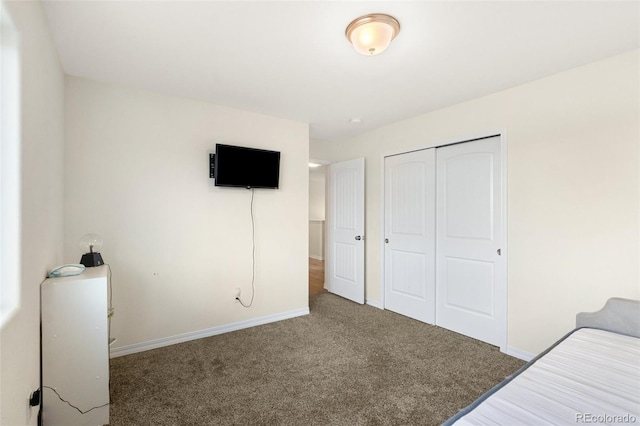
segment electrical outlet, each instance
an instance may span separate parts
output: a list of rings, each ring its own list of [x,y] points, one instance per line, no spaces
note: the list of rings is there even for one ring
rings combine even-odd
[[[31,394],[29,401],[29,405],[32,407],[34,407],[40,405],[40,399],[41,395],[40,393],[40,389],[38,389]]]
[[[241,290],[240,288],[236,288],[235,291],[234,301],[235,303],[239,303],[239,300],[238,300],[241,296]]]

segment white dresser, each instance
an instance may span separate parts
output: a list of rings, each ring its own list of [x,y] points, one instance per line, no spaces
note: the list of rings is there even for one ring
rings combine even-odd
[[[88,268],[79,276],[51,278],[44,281],[41,287],[42,367],[42,422],[44,426],[95,425],[109,424],[109,360],[108,299],[108,266],[103,266]],[[61,400],[51,388],[55,390],[62,398],[86,414],[82,414],[77,410]]]

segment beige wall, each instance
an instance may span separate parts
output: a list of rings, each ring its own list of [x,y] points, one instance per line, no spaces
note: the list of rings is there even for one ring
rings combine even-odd
[[[331,146],[328,142],[314,139],[310,139],[310,159],[319,160],[328,160],[331,156]]]
[[[309,174],[309,256],[315,259],[324,260],[324,231],[325,209],[325,166],[315,169],[310,169]]]
[[[115,313],[112,324],[112,336],[117,338],[114,349],[308,307],[308,128],[306,124],[201,102],[72,77],[66,77],[65,217],[65,260],[77,263],[81,254],[76,243],[84,233],[95,232],[104,237],[103,257],[113,268],[113,302]],[[256,189],[254,204],[256,251],[256,293],[253,307],[245,309],[235,302],[235,287],[240,288],[247,304],[251,293],[252,236],[250,213],[250,192],[244,188],[217,188],[208,176],[208,155],[215,150],[216,142],[281,151],[280,190]]]
[[[3,2],[20,35],[21,73],[21,180],[20,184],[21,202],[21,229],[20,233],[21,255],[20,305],[16,312],[0,331],[0,425],[37,424],[37,408],[29,408],[28,398],[40,385],[39,322],[39,285],[52,267],[62,262],[63,197],[63,126],[64,78],[40,2]]]
[[[309,221],[309,257],[313,259],[320,260],[324,260],[324,221]]]
[[[366,291],[368,300],[381,301],[381,223],[381,163],[383,155],[428,147],[506,129],[508,156],[508,345],[510,350],[537,353],[571,329],[577,312],[597,310],[612,296],[640,298],[639,265],[639,197],[640,93],[638,76],[640,72],[638,51],[633,51],[491,95],[396,123],[349,140],[330,144],[332,159],[337,161],[366,156]],[[316,151],[328,150],[326,146],[311,148]]]
[[[315,170],[309,174],[309,220],[321,221],[325,221],[325,178],[324,173],[325,167],[322,167],[317,170]]]

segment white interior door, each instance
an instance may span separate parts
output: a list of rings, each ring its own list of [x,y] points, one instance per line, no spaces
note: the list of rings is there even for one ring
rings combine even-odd
[[[352,160],[328,165],[326,180],[326,243],[325,287],[328,291],[359,303],[364,303],[365,288],[364,271],[365,258],[364,229],[364,157]]]
[[[437,180],[436,313],[436,324],[459,333],[502,347],[506,347],[506,279],[501,257],[502,231],[502,186],[500,144],[500,136],[448,146],[437,149]]]
[[[385,270],[385,308],[424,322],[433,324],[435,319],[435,148],[385,157],[385,191],[385,247],[384,252]]]

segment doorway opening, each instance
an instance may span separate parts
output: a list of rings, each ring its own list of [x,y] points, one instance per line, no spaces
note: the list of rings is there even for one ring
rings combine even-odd
[[[324,260],[317,260],[309,257],[309,298],[319,294],[325,293],[327,291],[324,287],[324,272],[325,268],[324,264]]]
[[[326,292],[324,287],[325,255],[325,182],[326,166],[323,161],[314,160],[310,160],[309,173],[309,297]],[[312,164],[318,165],[315,168]]]

